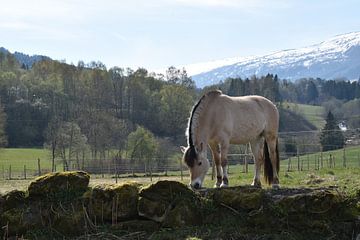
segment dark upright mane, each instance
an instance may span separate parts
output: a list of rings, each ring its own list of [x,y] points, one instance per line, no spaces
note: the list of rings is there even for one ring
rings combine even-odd
[[[191,112],[191,116],[190,117],[187,132],[188,130],[187,136],[188,134],[188,147],[185,153],[183,158],[188,167],[192,168],[194,165],[194,164],[196,157],[196,153],[194,143],[192,137],[192,127],[193,117],[195,112],[203,99],[204,99],[205,95],[203,95],[200,99],[194,106]]]
[[[191,112],[191,115],[189,120],[187,132],[188,138],[188,148],[185,153],[184,156],[184,161],[190,168],[194,166],[195,159],[197,158],[196,152],[193,139],[192,136],[193,135],[192,130],[193,121],[194,115],[196,111],[201,103],[205,98],[207,96],[213,95],[213,94],[217,95],[221,94],[221,91],[217,90],[213,90],[215,91],[211,91],[203,95],[200,99],[194,106]]]
[[[192,126],[193,118],[194,114],[201,102],[205,97],[205,95],[203,95],[200,99],[194,106],[191,112],[191,115],[189,120],[188,131],[188,143],[189,147],[194,147],[194,145],[192,137]]]

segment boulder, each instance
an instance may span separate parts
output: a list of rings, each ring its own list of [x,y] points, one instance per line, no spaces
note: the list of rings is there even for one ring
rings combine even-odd
[[[12,208],[12,209],[5,211],[2,215],[0,221],[2,225],[3,230],[7,236],[13,236],[17,235],[20,236],[26,233],[26,232],[29,228],[29,227],[26,222],[23,221],[23,219],[24,209],[20,208]]]
[[[246,187],[238,187],[222,188],[214,189],[210,191],[209,196],[213,199],[215,203],[237,210],[245,210],[249,211],[253,210],[258,209],[263,205],[265,195],[265,191],[263,189],[250,186]]]
[[[138,211],[139,215],[151,220],[161,223],[165,227],[177,227],[198,225],[202,223],[202,218],[200,209],[201,207],[201,202],[197,195],[185,185],[175,181],[159,181],[141,189],[140,193],[140,197],[138,205]]]
[[[113,223],[122,220],[134,219],[138,216],[137,211],[137,207],[139,195],[139,190],[140,184],[133,182],[124,182],[126,183],[114,184],[108,184],[98,185],[94,187],[90,193],[86,193],[85,197],[90,200],[88,205],[89,209],[95,217],[103,222],[111,222]]]
[[[4,195],[3,198],[3,207],[4,211],[11,210],[9,209],[20,207],[25,203],[25,193],[24,191],[16,190],[12,190]]]
[[[49,173],[39,177],[30,183],[28,190],[29,194],[29,198],[34,199],[39,198],[44,198],[51,201],[63,201],[65,200],[70,201],[75,198],[82,195],[86,191],[88,187],[90,176],[88,173],[80,171],[70,171],[64,172]]]

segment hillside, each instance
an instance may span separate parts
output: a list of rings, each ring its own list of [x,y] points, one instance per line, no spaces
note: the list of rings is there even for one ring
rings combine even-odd
[[[279,78],[293,80],[310,77],[327,79],[346,78],[351,80],[360,78],[360,31],[336,36],[321,43],[297,49],[285,50],[262,56],[258,56],[243,58],[235,58],[224,61],[217,61],[218,65],[214,68],[215,63],[203,64],[205,71],[201,73],[195,73],[192,77],[195,81],[198,87],[201,87],[217,83],[229,77],[233,78],[238,77],[245,78],[254,75],[260,76],[269,73],[277,74]],[[186,67],[191,69],[192,65]],[[211,66],[208,68],[205,66]]]
[[[34,63],[44,60],[50,60],[50,58],[46,56],[40,55],[34,55],[30,56],[30,55],[19,52],[14,52],[13,54],[15,58],[19,63],[20,65],[25,67],[27,68],[31,68]],[[0,47],[0,53],[9,54],[10,52],[6,49],[4,47]]]
[[[303,104],[287,103],[283,103],[283,107],[292,111],[303,117],[318,129],[322,129],[325,124],[325,120],[323,115],[324,113],[324,109],[322,106],[318,106]]]

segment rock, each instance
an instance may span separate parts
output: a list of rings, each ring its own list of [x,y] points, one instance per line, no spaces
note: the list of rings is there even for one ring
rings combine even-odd
[[[259,209],[262,205],[264,200],[265,194],[264,190],[260,188],[249,186],[247,187],[238,187],[222,188],[214,189],[210,194],[211,198],[213,199],[215,203],[222,205],[228,206],[234,209],[239,210],[252,210]]]
[[[82,195],[87,189],[90,177],[88,173],[80,171],[70,171],[68,172],[63,172],[49,173],[39,177],[30,183],[28,190],[29,194],[29,198],[33,199],[36,198],[45,198],[52,201],[63,201],[65,200],[70,201],[75,198]]]
[[[127,183],[115,184],[107,184],[95,186],[92,190],[89,196],[91,200],[89,208],[98,220],[109,222],[115,222],[119,220],[127,220],[136,218],[138,216],[137,211],[137,207],[139,195],[139,190],[140,184],[133,182],[125,182]]]
[[[129,220],[131,221],[120,222],[111,226],[111,229],[114,230],[122,230],[128,232],[141,232],[143,231],[151,233],[156,231],[159,230],[160,226],[159,224],[153,221],[147,220]]]
[[[4,195],[3,198],[4,199],[3,206],[4,212],[13,208],[20,207],[25,203],[25,191],[13,190]]]
[[[139,215],[149,219],[163,224],[163,226],[170,227],[177,227],[198,225],[202,223],[202,218],[200,208],[200,200],[193,191],[183,184],[175,181],[160,181],[143,188],[140,192],[140,198],[138,206],[138,211]]]
[[[54,215],[52,221],[52,228],[56,230],[58,232],[66,236],[75,236],[85,232],[86,228],[86,225],[84,216],[85,216],[82,210],[79,209],[74,211],[64,212],[58,211],[58,214]]]
[[[341,201],[341,198],[339,194],[330,190],[321,189],[317,190],[312,190],[304,189],[303,192],[297,190],[291,194],[292,190],[289,190],[289,193],[275,194],[272,197],[274,204],[286,214],[297,213],[306,213],[325,214],[335,210],[338,206]]]
[[[23,220],[23,216],[24,210],[21,208],[13,208],[11,209],[6,211],[2,214],[0,223],[1,222],[3,229],[3,230],[7,236],[13,236],[17,235],[20,236],[26,233],[26,232],[29,228],[25,222]]]

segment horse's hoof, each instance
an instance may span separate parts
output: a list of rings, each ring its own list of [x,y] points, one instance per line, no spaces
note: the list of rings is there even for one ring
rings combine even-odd
[[[252,186],[257,188],[261,188],[261,182],[260,181],[256,181],[254,180],[251,185]]]
[[[220,188],[227,188],[228,186],[228,184],[226,184],[222,183],[220,186]]]
[[[215,185],[214,183],[214,188],[218,188],[222,185],[217,183]]]
[[[272,184],[272,189],[276,190],[280,189],[280,185],[278,184]]]

